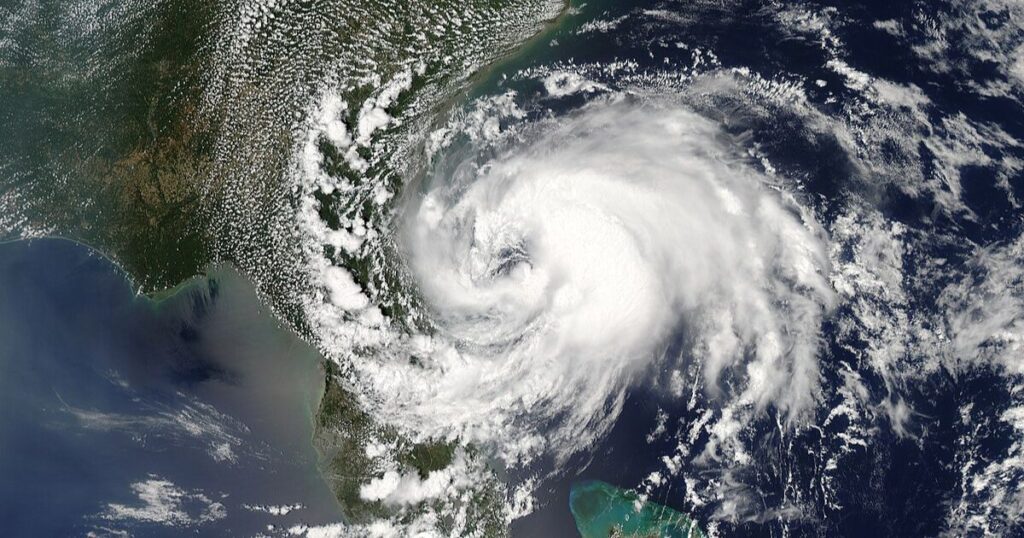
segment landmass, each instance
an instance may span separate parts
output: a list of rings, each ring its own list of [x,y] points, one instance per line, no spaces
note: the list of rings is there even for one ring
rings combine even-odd
[[[326,83],[351,106],[344,120],[351,126],[359,122],[360,103],[371,102],[394,76],[411,72],[410,82],[382,111],[396,119],[393,130],[413,140],[469,86],[471,77],[535,33],[553,13],[549,0],[495,0],[404,2],[398,0],[301,2],[290,6],[271,1],[250,5],[167,0],[146,6],[118,5],[91,12],[67,12],[58,7],[12,15],[26,20],[10,37],[22,47],[0,50],[0,137],[12,142],[0,149],[6,168],[0,182],[0,240],[48,236],[66,237],[94,247],[123,267],[139,290],[161,299],[214,264],[231,263],[253,281],[262,298],[287,325],[312,343],[318,344],[299,306],[305,289],[303,255],[296,250],[295,199],[288,172],[295,146],[295,127]],[[351,522],[368,522],[379,517],[413,517],[438,499],[399,509],[361,495],[361,488],[383,471],[365,449],[369,439],[392,447],[386,458],[398,471],[415,473],[424,479],[452,464],[456,456],[481,461],[482,456],[457,447],[457,441],[415,442],[374,421],[345,387],[337,364],[325,359],[327,379],[316,420],[314,440],[326,478]],[[358,152],[368,168],[355,171],[324,145],[324,173],[360,184],[364,177],[388,177],[396,196],[422,164],[414,164],[417,148],[378,144],[383,128]],[[467,522],[440,521],[441,529],[490,536],[505,535],[504,492],[493,475],[468,494]],[[361,196],[337,192],[320,192],[321,216],[330,224],[340,215],[358,215],[369,223],[386,224],[391,215],[369,207]],[[330,257],[350,268],[364,286],[376,271],[368,257],[339,255]],[[404,306],[383,304],[386,316]]]

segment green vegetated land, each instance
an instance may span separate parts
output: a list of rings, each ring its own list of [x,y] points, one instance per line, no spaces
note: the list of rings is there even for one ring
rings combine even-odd
[[[355,122],[360,103],[396,73],[420,61],[426,67],[387,112],[403,119],[404,129],[421,129],[453,103],[474,72],[507,53],[535,30],[550,11],[549,0],[363,0],[309,0],[254,10],[234,1],[169,0],[129,2],[92,8],[29,3],[0,10],[0,26],[14,45],[0,48],[0,226],[0,240],[33,235],[58,235],[86,242],[119,263],[142,290],[157,294],[202,273],[213,262],[229,262],[243,270],[278,314],[302,334],[305,323],[294,303],[298,286],[292,193],[284,180],[295,145],[295,126],[324,79],[333,79],[349,106],[347,122]],[[314,439],[324,473],[348,517],[355,522],[395,516],[396,510],[360,498],[359,487],[372,477],[364,443],[370,438],[393,443],[399,466],[424,478],[451,464],[457,447],[452,442],[412,443],[372,419],[344,387],[333,363],[327,363],[327,380],[316,421]],[[411,168],[399,168],[369,149],[359,149],[372,166],[364,175],[346,168],[328,146],[323,148],[327,174],[346,177],[357,185],[370,179],[385,182],[397,194]],[[478,486],[471,494],[470,518],[485,535],[504,535],[503,494],[496,482]],[[345,212],[361,211],[369,224],[385,224],[391,215],[372,214],[364,199],[323,193],[321,217],[328,221]],[[340,258],[365,285],[380,266],[362,257]]]
[[[210,50],[205,46],[214,13],[209,2],[175,0],[148,7],[108,7],[102,12],[68,12],[53,4],[40,5],[37,12],[13,13],[9,38],[16,46],[0,52],[0,155],[5,162],[0,182],[0,237],[43,234],[67,236],[93,245],[117,261],[147,290],[172,286],[196,274],[209,260],[202,207],[216,127],[197,111]]]
[[[453,463],[457,448],[456,444],[451,442],[413,443],[391,428],[379,425],[358,405],[352,395],[344,390],[338,381],[336,367],[328,363],[327,380],[319,412],[316,419],[314,438],[324,476],[337,496],[347,518],[354,523],[367,523],[379,518],[396,518],[400,522],[407,522],[431,508],[445,514],[443,503],[450,503],[454,509],[447,514],[463,509],[471,527],[466,532],[480,532],[482,536],[502,536],[506,534],[504,514],[500,511],[505,499],[498,483],[493,481],[475,485],[466,503],[452,502],[448,499],[427,502],[436,504],[403,509],[399,507],[390,507],[378,500],[366,501],[360,494],[362,486],[377,476],[374,459],[367,454],[365,449],[370,440],[393,448],[401,473],[415,473],[421,481],[427,479],[431,473],[443,470]],[[441,518],[439,530],[446,533],[454,530],[454,520]]]

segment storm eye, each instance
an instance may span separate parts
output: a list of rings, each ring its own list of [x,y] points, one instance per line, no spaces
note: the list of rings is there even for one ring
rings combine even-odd
[[[521,242],[515,245],[503,247],[494,258],[492,264],[492,268],[489,272],[489,276],[493,279],[504,277],[509,275],[518,267],[524,264],[529,267],[533,267],[531,261],[525,247]]]

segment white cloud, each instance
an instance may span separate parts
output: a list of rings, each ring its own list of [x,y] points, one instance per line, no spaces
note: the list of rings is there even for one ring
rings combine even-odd
[[[437,332],[418,353],[427,369],[385,356],[355,365],[367,383],[385,397],[377,401],[382,417],[428,435],[456,435],[494,445],[511,461],[546,449],[563,457],[599,437],[616,417],[626,385],[646,366],[659,358],[661,344],[682,323],[688,323],[697,335],[692,354],[704,363],[710,387],[725,370],[737,369],[744,382],[737,396],[755,410],[773,406],[794,417],[814,406],[818,396],[817,336],[821,318],[833,303],[825,241],[812,216],[785,196],[767,189],[765,177],[740,164],[726,164],[731,151],[715,124],[672,104],[633,106],[612,99],[588,106],[582,113],[536,128],[528,142],[505,158],[490,162],[470,183],[435,188],[411,218],[410,260],[423,294],[436,313]],[[541,438],[533,425],[553,420],[558,426]]]
[[[117,503],[109,503],[106,508],[100,515],[103,519],[132,522],[152,523],[170,526],[186,526],[215,521],[226,517],[226,510],[221,503],[212,501],[201,492],[185,490],[176,486],[171,482],[151,474],[149,479],[131,484],[131,488],[138,498],[139,503],[135,505],[128,505]]]
[[[1024,275],[1024,235],[1011,243],[981,249],[972,262],[977,276],[965,278],[944,290],[938,306],[947,313],[948,330],[952,337],[950,354],[952,368],[982,364],[992,364],[1013,375],[1024,376]]]
[[[554,72],[544,78],[543,82],[545,89],[550,96],[558,97],[575,94],[580,92],[589,93],[601,90],[607,90],[606,86],[586,79],[574,72]]]
[[[373,97],[366,100],[360,109],[357,122],[357,136],[355,140],[360,146],[368,146],[375,131],[385,128],[394,122],[394,118],[387,113],[386,109],[393,105],[401,93],[409,89],[412,83],[412,70],[406,69],[398,74]]]
[[[457,495],[459,491],[471,485],[474,476],[469,469],[465,460],[460,453],[448,467],[429,473],[426,478],[421,479],[417,472],[401,473],[391,470],[363,485],[360,491],[360,498],[369,501],[381,501],[388,506],[411,506],[427,500]]]
[[[236,433],[247,431],[247,427],[231,417],[220,412],[212,406],[198,400],[183,403],[175,408],[164,404],[143,404],[144,414],[134,414],[112,413],[75,407],[67,403],[58,395],[65,411],[74,416],[82,427],[93,430],[122,432],[130,435],[137,440],[153,437],[165,438],[182,445],[195,446],[195,439],[202,440],[207,447],[207,452],[214,461],[235,463],[238,459],[235,449],[242,446],[241,438]]]
[[[300,510],[306,507],[300,503],[294,503],[296,504],[284,505],[254,505],[246,504],[242,506],[250,511],[267,513],[276,516],[284,516],[296,510]]]

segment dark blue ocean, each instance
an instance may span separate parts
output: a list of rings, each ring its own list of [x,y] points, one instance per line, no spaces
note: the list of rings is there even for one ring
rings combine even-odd
[[[951,507],[959,498],[964,461],[961,443],[973,431],[984,440],[975,454],[982,463],[996,462],[1018,441],[1017,433],[996,418],[1014,402],[1014,390],[1002,373],[983,366],[966,372],[937,371],[921,383],[901,388],[908,405],[916,411],[913,436],[899,436],[886,426],[876,432],[872,443],[845,456],[837,473],[837,508],[814,496],[800,500],[801,518],[772,517],[728,522],[728,536],[938,536],[947,530]],[[795,35],[775,19],[776,7],[759,2],[588,2],[579,6],[580,15],[530,44],[526,52],[499,66],[478,89],[477,96],[516,89],[527,113],[536,117],[567,113],[589,101],[583,94],[551,101],[537,80],[513,76],[522,70],[549,65],[579,66],[631,61],[636,72],[663,72],[693,64],[694,49],[712,50],[721,69],[735,68],[801,84],[811,104],[831,114],[859,96],[838,73],[826,67],[829,59],[819,40]],[[724,120],[726,130],[754,142],[785,177],[799,178],[826,225],[849,200],[868,200],[887,219],[934,241],[921,241],[913,257],[905,259],[906,282],[915,284],[921,256],[944,260],[951,275],[965,270],[972,254],[967,245],[1002,245],[1017,239],[1024,229],[1021,212],[1010,200],[1024,195],[1024,175],[1000,178],[998,162],[1024,157],[1021,147],[986,147],[995,164],[963,170],[963,200],[973,216],[944,214],[928,196],[910,197],[897,183],[869,190],[836,140],[811,134],[797,117],[781,113],[764,117],[744,112],[742,104],[725,102],[713,104],[701,112]],[[920,88],[931,104],[931,120],[957,113],[975,122],[995,124],[1015,138],[1024,137],[1024,110],[1014,94],[980,96],[966,81],[991,79],[999,66],[970,55],[957,34],[949,35],[948,61],[958,69],[946,71],[925,66],[913,50],[930,30],[927,25],[913,23],[927,17],[971,17],[941,2],[823,2],[794,3],[813,12],[839,13],[843,24],[832,25],[845,61],[860,71],[898,84]],[[662,469],[659,458],[672,452],[677,441],[672,435],[650,442],[644,438],[656,428],[658,411],[668,413],[668,424],[687,427],[699,420],[699,413],[653,389],[634,388],[611,434],[585,455],[578,457],[540,493],[542,508],[512,526],[516,536],[570,536],[576,531],[565,505],[572,484],[595,478],[628,488],[637,487],[650,472]],[[783,505],[787,491],[820,489],[821,460],[849,424],[839,419],[828,428],[782,433],[776,427],[778,417],[770,410],[756,433],[747,435],[756,463],[743,477],[747,493],[768,508]],[[869,342],[844,340],[833,321],[826,320],[822,335],[822,385],[840,387],[844,370],[862,374],[875,403],[889,397],[882,380],[852,352]],[[682,479],[658,487],[650,499],[693,515],[698,522],[712,522],[719,507],[688,504]],[[931,314],[944,281],[940,275],[928,275],[929,285],[908,284],[912,307]],[[687,355],[685,333],[666,350],[665,368],[695,361]],[[995,10],[983,21],[994,31],[1010,23],[1008,12]],[[872,25],[881,20],[901,21],[905,36],[893,36]],[[578,32],[582,24],[597,19],[618,22],[606,31]],[[934,172],[936,157],[925,146],[919,149],[926,175]],[[842,400],[834,393],[822,403],[819,421]],[[676,17],[669,21],[640,15],[655,8]],[[1003,530],[1013,536],[1024,536],[1024,521]],[[971,409],[980,426],[964,419],[963,409]],[[707,439],[701,436],[690,450],[698,454]],[[597,81],[615,87],[614,77]],[[850,314],[840,309],[832,319]]]

